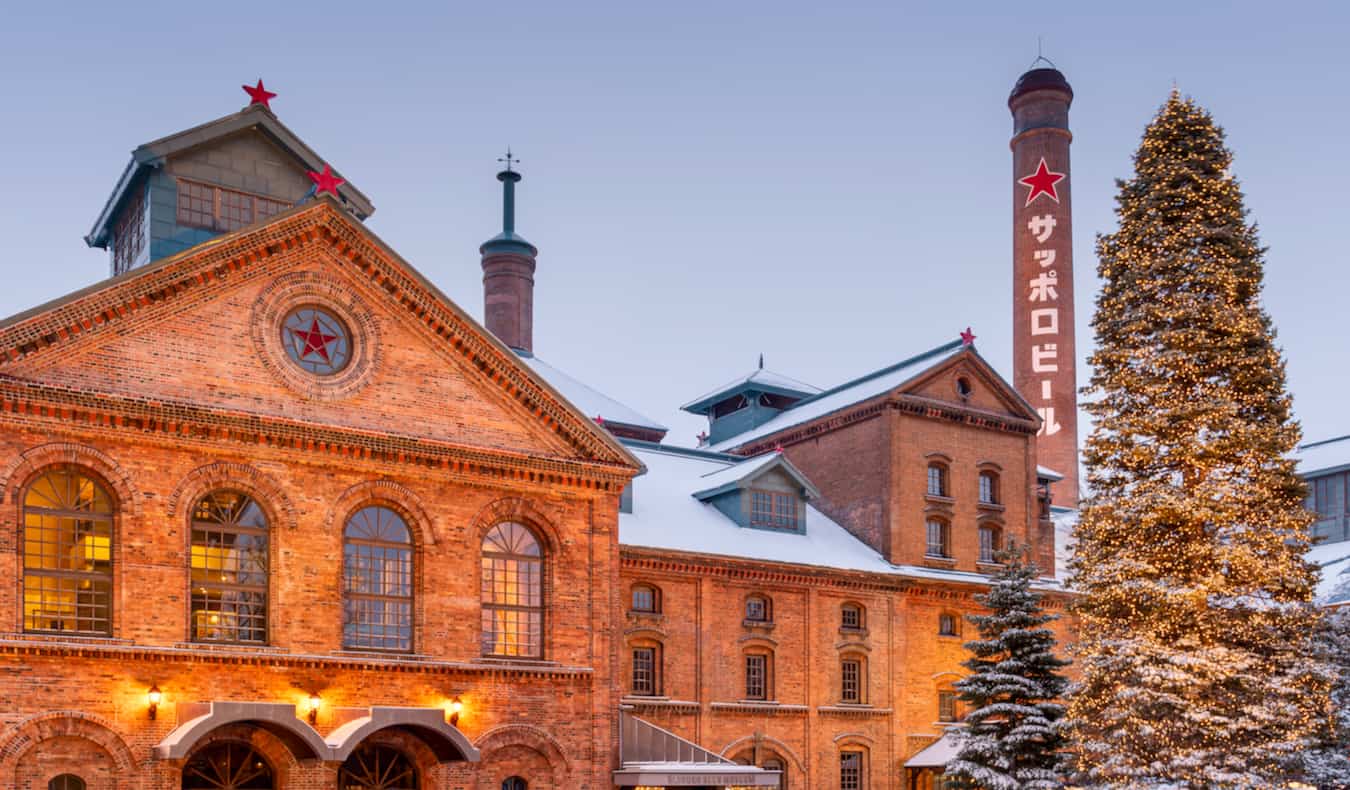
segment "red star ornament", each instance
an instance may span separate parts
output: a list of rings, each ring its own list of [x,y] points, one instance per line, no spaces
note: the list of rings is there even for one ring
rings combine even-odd
[[[959,332],[963,347],[972,347],[976,337],[969,326],[963,332]]]
[[[1039,162],[1036,172],[1029,176],[1019,179],[1018,183],[1028,187],[1029,191],[1024,207],[1028,206],[1039,196],[1043,194],[1047,196],[1058,204],[1059,200],[1055,185],[1066,177],[1066,174],[1050,171],[1043,156]]]
[[[260,104],[266,109],[270,110],[270,99],[275,98],[278,94],[265,89],[262,79],[260,78],[255,86],[241,85],[242,89],[249,95],[250,99],[249,105]]]
[[[312,353],[317,353],[326,364],[331,362],[328,352],[328,344],[338,338],[334,335],[324,334],[317,319],[313,319],[311,326],[308,330],[292,329],[293,334],[304,344],[300,355],[302,360]]]
[[[308,177],[313,181],[316,186],[316,196],[326,191],[330,193],[335,197],[339,197],[337,188],[347,182],[333,174],[329,165],[325,163],[323,167],[323,172],[307,171]]]

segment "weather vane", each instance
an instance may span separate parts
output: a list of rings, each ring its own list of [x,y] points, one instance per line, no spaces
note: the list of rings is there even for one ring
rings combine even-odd
[[[497,159],[497,161],[506,163],[505,164],[507,172],[512,172],[512,166],[513,162],[519,165],[520,161],[518,158],[514,158],[508,145],[505,157]]]

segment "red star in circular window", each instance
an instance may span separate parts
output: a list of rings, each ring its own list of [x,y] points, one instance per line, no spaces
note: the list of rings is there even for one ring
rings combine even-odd
[[[309,305],[294,309],[286,317],[281,327],[282,340],[287,354],[294,363],[310,373],[321,376],[332,375],[342,370],[350,359],[351,347],[350,335],[343,321],[324,307]]]
[[[315,353],[326,362],[330,362],[328,346],[332,341],[339,339],[337,335],[326,334],[321,330],[318,318],[313,318],[309,329],[305,330],[294,329],[290,330],[303,345],[300,355],[302,360]]]

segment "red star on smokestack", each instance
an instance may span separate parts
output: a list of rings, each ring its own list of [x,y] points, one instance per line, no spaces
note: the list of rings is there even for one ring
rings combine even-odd
[[[1055,185],[1067,176],[1063,173],[1056,173],[1048,169],[1045,158],[1041,157],[1036,172],[1029,176],[1019,179],[1019,183],[1028,187],[1030,191],[1024,205],[1029,206],[1040,194],[1045,194],[1058,204],[1059,200]]]
[[[275,98],[278,94],[266,90],[262,80],[260,77],[256,86],[251,87],[246,85],[241,85],[242,89],[250,96],[250,106],[254,104],[261,104],[266,109],[270,110],[270,99]]]
[[[972,347],[976,338],[971,329],[971,327],[967,327],[963,332],[959,332],[963,347]]]
[[[324,163],[323,172],[307,171],[307,174],[316,186],[316,196],[326,191],[330,193],[335,197],[339,197],[337,190],[338,187],[346,182],[332,173],[330,166]]]

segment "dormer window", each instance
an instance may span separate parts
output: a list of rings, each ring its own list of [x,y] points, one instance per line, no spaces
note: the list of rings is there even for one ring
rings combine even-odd
[[[751,506],[750,522],[752,526],[758,526],[792,530],[798,529],[798,499],[795,495],[756,489],[750,490]]]
[[[179,178],[177,182],[178,189],[177,220],[180,225],[222,232],[229,232],[268,218],[290,207],[288,203],[266,197]]]
[[[745,408],[749,404],[743,395],[739,395],[720,402],[712,407],[711,415],[713,419],[717,419]]]

